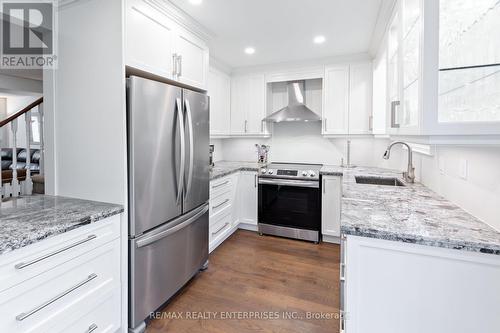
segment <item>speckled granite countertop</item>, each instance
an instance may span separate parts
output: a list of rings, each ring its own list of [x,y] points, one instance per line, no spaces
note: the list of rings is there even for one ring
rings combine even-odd
[[[223,161],[218,161],[220,162],[215,162],[215,165],[212,169],[210,173],[210,180],[218,179],[236,172],[241,171],[257,171],[265,165],[254,162]],[[324,175],[342,176],[343,172],[343,168],[339,166],[334,166],[326,165],[321,168],[320,173]]]
[[[324,164],[320,170],[320,174],[322,175],[337,176],[343,176],[344,170],[345,169],[339,166],[325,165]]]
[[[215,165],[210,172],[210,180],[213,180],[224,177],[231,174],[235,173],[239,171],[258,171],[263,165],[256,162],[248,162],[226,161],[215,162]]]
[[[119,205],[62,197],[43,195],[36,195],[8,200],[0,204],[0,255],[37,242],[49,237],[60,234],[123,212],[123,206]]]
[[[404,187],[399,187],[357,184],[355,179],[356,175],[380,177],[396,177],[401,179],[401,172],[381,169],[359,167],[351,169],[344,169],[343,186],[343,196],[341,222],[341,232],[346,234],[446,248],[456,249],[500,255],[500,233],[463,210],[435,193],[421,184],[408,184]]]

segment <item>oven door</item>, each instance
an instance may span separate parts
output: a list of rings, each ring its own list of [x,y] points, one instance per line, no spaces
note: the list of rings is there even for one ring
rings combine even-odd
[[[321,224],[321,195],[319,185],[319,181],[295,180],[259,178],[258,211],[258,219],[260,223],[293,228],[319,231]]]

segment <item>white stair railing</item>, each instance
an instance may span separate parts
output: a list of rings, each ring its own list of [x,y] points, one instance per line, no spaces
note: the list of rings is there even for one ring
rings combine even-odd
[[[0,149],[11,149],[12,153],[12,162],[9,169],[4,176],[0,171],[0,195],[2,198],[15,197],[22,195],[33,195],[33,186],[32,169],[33,163],[32,158],[32,138],[33,112],[38,107],[38,122],[40,138],[40,142],[34,143],[33,144],[39,145],[39,151],[40,155],[39,164],[39,172],[42,176],[44,172],[44,163],[43,159],[44,155],[43,130],[43,97],[35,101],[22,110],[8,117],[4,120],[0,121]],[[24,147],[18,147],[18,118],[24,114],[25,134],[26,143]],[[3,148],[2,135],[4,128],[8,128],[12,137],[10,144],[10,148]],[[18,169],[18,154],[24,150],[25,155],[24,168]],[[0,154],[0,166],[3,159]],[[10,172],[12,176],[8,178]]]
[[[40,175],[44,175],[45,168],[44,155],[45,157],[44,150],[44,115],[43,104],[39,104],[38,106],[39,120],[39,131],[40,139],[39,150],[40,154],[39,165],[39,171]]]
[[[23,191],[23,195],[32,195],[33,185],[31,177],[31,138],[32,122],[31,111],[28,111],[25,115],[25,122],[26,130],[25,128],[26,136],[26,159],[25,164],[26,174],[24,182]]]

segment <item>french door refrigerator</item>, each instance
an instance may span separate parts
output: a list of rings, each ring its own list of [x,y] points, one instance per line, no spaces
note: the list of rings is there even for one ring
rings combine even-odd
[[[201,269],[205,268],[208,263],[208,210],[209,188],[209,98],[204,94],[132,75],[127,80],[128,161],[129,195],[129,327],[131,332],[141,332],[145,327],[145,320],[172,296]]]

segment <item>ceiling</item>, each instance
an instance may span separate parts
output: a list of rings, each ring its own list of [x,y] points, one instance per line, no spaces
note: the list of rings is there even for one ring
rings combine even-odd
[[[192,5],[189,0],[169,0],[193,18],[213,34],[210,46],[211,55],[233,68],[265,64],[312,59],[340,55],[368,52],[377,26],[378,16],[386,0],[203,0],[200,5]],[[326,40],[322,45],[313,44],[313,38],[318,35],[326,36]],[[244,54],[244,49],[249,46],[254,47],[256,51],[253,55]]]

